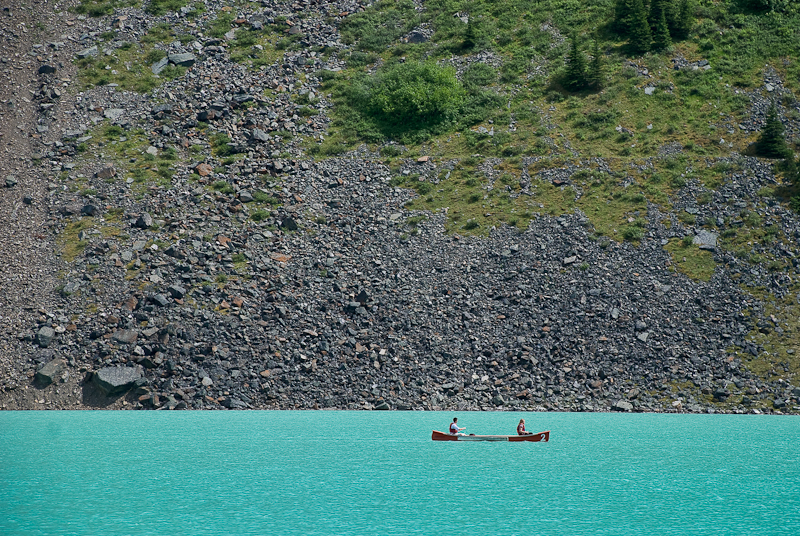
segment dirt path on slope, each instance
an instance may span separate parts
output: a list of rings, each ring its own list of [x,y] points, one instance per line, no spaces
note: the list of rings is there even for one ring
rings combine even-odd
[[[53,13],[56,3],[44,0],[18,0],[0,11],[0,139],[0,393],[17,389],[28,383],[35,367],[34,356],[30,343],[20,343],[19,334],[31,330],[38,318],[48,313],[56,285],[59,260],[55,254],[52,239],[47,230],[47,193],[51,175],[40,166],[39,159],[46,154],[41,132],[37,131],[38,108],[33,96],[39,86],[39,70],[42,65],[51,63],[54,58],[48,43],[54,40],[49,31],[60,17]]]

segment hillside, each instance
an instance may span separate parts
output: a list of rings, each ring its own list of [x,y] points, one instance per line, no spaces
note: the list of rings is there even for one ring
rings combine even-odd
[[[610,0],[329,2],[301,1],[74,0],[57,4],[28,0],[1,13],[2,67],[12,83],[3,86],[0,221],[5,237],[0,254],[0,408],[293,409],[388,409],[747,412],[800,412],[798,195],[796,154],[800,148],[800,15],[792,2],[747,0],[681,2]]]

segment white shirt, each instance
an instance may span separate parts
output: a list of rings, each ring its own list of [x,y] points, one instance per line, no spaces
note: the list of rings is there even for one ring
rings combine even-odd
[[[455,435],[458,433],[459,429],[458,424],[454,422],[450,424],[450,433],[451,435]]]

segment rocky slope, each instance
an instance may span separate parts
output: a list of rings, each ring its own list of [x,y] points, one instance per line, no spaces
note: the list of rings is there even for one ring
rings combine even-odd
[[[187,9],[155,17],[135,8],[118,9],[112,16],[88,18],[32,0],[2,14],[3,70],[14,82],[3,86],[1,225],[0,406],[5,409],[51,408],[490,409],[601,411],[795,411],[800,390],[782,379],[767,383],[750,373],[729,350],[736,345],[756,355],[765,351],[750,340],[751,316],[763,306],[740,290],[741,283],[779,289],[796,275],[752,269],[735,256],[714,249],[715,236],[697,235],[721,266],[706,284],[671,271],[665,241],[685,235],[675,216],[649,207],[647,232],[638,244],[595,239],[588,219],[580,213],[536,217],[524,233],[509,227],[494,229],[487,238],[445,234],[443,212],[418,221],[402,207],[415,193],[391,185],[394,174],[435,177],[447,161],[410,158],[394,171],[366,147],[339,157],[313,160],[304,153],[304,140],[325,138],[331,104],[320,90],[320,72],[338,70],[348,49],[339,39],[335,21],[362,6],[356,2],[250,3],[238,8],[207,1],[203,17],[191,17]],[[109,57],[142,39],[160,23],[189,37],[157,44],[165,57],[151,68],[182,67],[186,72],[141,95],[111,84],[82,91],[74,58]],[[775,183],[770,165],[748,158],[746,168],[730,178],[708,205],[696,206],[691,183],[674,201],[674,208],[704,218],[736,218],[741,204],[750,207],[758,189]],[[280,24],[282,34],[297,35],[303,47],[282,53],[276,62],[253,70],[231,60],[236,28]],[[796,237],[797,217],[779,204],[760,208],[762,216]],[[227,35],[219,39],[208,34],[207,22],[226,12],[236,16]],[[780,320],[766,316],[765,329],[781,329]],[[566,181],[576,170],[559,170]]]

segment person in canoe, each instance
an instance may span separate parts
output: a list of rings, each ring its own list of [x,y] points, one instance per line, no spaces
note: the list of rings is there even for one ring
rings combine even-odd
[[[450,425],[449,429],[449,433],[452,435],[459,435],[460,431],[465,429],[465,427],[459,427],[457,423],[457,417],[453,417],[453,421]]]
[[[517,434],[520,435],[530,435],[533,433],[531,432],[526,431],[525,427],[525,423],[524,419],[521,419],[517,427]]]

